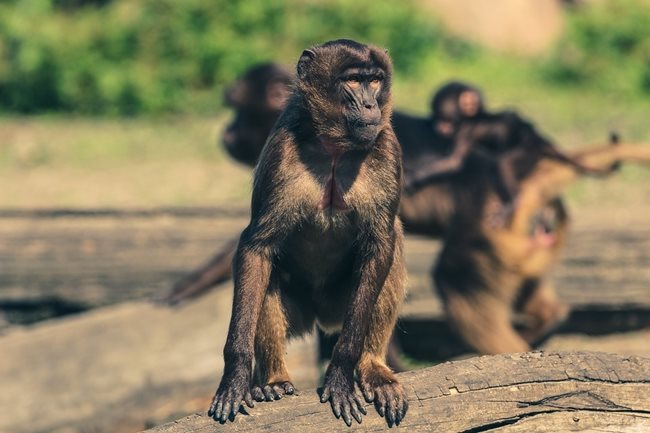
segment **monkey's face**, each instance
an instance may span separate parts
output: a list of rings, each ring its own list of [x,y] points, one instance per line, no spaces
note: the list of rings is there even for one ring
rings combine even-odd
[[[253,165],[256,161],[270,131],[274,123],[285,106],[290,92],[290,85],[292,78],[289,73],[279,66],[274,64],[261,64],[250,69],[224,92],[224,103],[235,111],[234,119],[228,124],[223,134],[222,139],[226,149],[233,158],[248,165]]]
[[[342,115],[345,120],[350,136],[354,141],[364,145],[374,143],[381,129],[382,123],[382,113],[379,106],[378,97],[381,93],[384,82],[384,74],[381,69],[365,67],[361,68],[355,67],[346,70],[342,73],[337,81],[336,93],[341,105]]]
[[[469,90],[462,92],[458,98],[458,104],[460,111],[461,115],[465,118],[471,118],[476,116],[483,109],[482,102],[481,98],[477,91],[473,90]]]
[[[384,50],[348,40],[336,40],[304,51],[298,63],[298,89],[311,115],[318,135],[325,136],[342,147],[366,149],[373,145],[383,128],[390,124],[390,85],[392,68],[389,57]]]
[[[450,82],[439,89],[435,94],[432,100],[432,110],[435,121],[436,128],[442,135],[453,135],[457,128],[459,122],[476,117],[482,113],[484,109],[482,96],[479,90],[473,86],[460,82]]]

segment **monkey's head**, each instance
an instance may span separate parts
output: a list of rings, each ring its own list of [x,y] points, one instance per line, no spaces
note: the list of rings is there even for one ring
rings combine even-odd
[[[255,66],[250,69],[224,92],[224,100],[225,104],[235,110],[235,116],[225,129],[222,139],[226,149],[232,157],[251,166],[255,163],[271,129],[287,102],[293,77],[286,69],[279,65],[271,63],[266,63]]]
[[[484,103],[482,94],[478,88],[466,83],[453,81],[446,84],[437,91],[432,98],[431,107],[434,120],[434,125],[438,131],[444,135],[453,135],[459,122],[463,120],[473,118],[484,112]]]
[[[391,98],[390,89],[392,73],[392,63],[386,51],[382,49],[350,40],[340,39],[303,51],[297,65],[298,78],[297,94],[312,118],[316,134],[342,148],[370,148],[382,130],[390,126],[391,106]]]
[[[224,101],[226,105],[236,110],[253,110],[261,112],[280,111],[285,107],[290,92],[289,88],[293,78],[289,72],[282,66],[274,63],[263,63],[250,68],[244,74],[225,90],[224,95]]]

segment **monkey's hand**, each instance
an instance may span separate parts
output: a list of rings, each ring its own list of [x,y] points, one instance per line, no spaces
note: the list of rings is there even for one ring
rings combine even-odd
[[[285,395],[291,395],[295,393],[295,388],[291,382],[287,381],[277,382],[269,383],[264,386],[256,385],[252,387],[251,394],[256,401],[272,401],[281,399]]]
[[[254,404],[250,390],[251,375],[250,368],[244,367],[236,367],[226,371],[216,392],[211,405],[208,411],[208,415],[217,421],[224,422],[229,419],[233,421],[242,404],[243,400],[249,408],[253,408]]]
[[[369,367],[359,369],[359,384],[367,402],[374,402],[375,407],[381,417],[385,417],[389,427],[400,424],[408,409],[408,400],[405,391],[392,372],[384,366],[373,364]]]
[[[351,426],[352,422],[351,417],[361,424],[362,416],[367,414],[365,407],[357,394],[356,394],[352,370],[330,364],[326,373],[325,381],[320,400],[322,404],[330,400],[332,409],[337,418],[342,418],[347,425]]]

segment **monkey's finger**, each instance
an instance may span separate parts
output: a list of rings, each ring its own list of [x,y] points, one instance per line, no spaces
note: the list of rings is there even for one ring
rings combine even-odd
[[[264,395],[260,386],[254,386],[251,390],[252,397],[257,401],[260,402],[264,401],[265,399]]]
[[[330,391],[328,387],[325,387],[322,392],[321,395],[320,399],[321,403],[323,403],[327,402],[330,398]]]
[[[272,389],[271,386],[267,385],[265,385],[262,389],[263,392],[265,397],[266,401],[273,401],[276,399]]]
[[[272,388],[273,391],[276,399],[281,399],[284,394],[284,388],[279,384],[274,384]]]
[[[356,399],[356,397],[351,397],[350,400],[350,411],[353,417],[358,423],[362,423],[362,413],[360,409],[363,408],[357,404],[359,404],[359,403]]]
[[[380,416],[384,417],[385,415],[386,398],[383,392],[379,391],[375,391],[375,405],[377,410],[380,415]]]
[[[368,403],[373,402],[375,398],[375,393],[374,391],[371,387],[367,386],[362,386],[361,388],[365,399]]]
[[[216,405],[214,410],[213,411],[213,416],[215,420],[219,419],[221,416],[222,411],[223,403],[221,396],[217,396],[219,397],[215,397],[215,399]]]
[[[367,415],[367,411],[363,403],[359,398],[359,397],[355,395],[354,398],[356,405],[356,406],[363,415]]]
[[[395,420],[396,414],[394,402],[390,403],[392,404],[388,404],[386,414],[386,418],[388,422],[389,426],[391,426],[395,424]]]
[[[408,400],[402,397],[401,399],[400,397],[400,405],[396,415],[397,416],[396,421],[398,425],[407,413],[409,404],[408,405]]]
[[[212,401],[208,410],[208,415],[211,416],[213,415],[216,407],[217,396],[213,397]]]
[[[232,422],[239,411],[243,404],[244,396],[238,394],[237,396],[232,402],[231,410],[229,416],[229,418]]]
[[[254,408],[254,402],[250,391],[247,391],[245,394],[244,399],[246,403],[246,405],[250,408]]]
[[[331,406],[336,417],[336,418],[340,418],[341,416],[341,400],[337,393],[331,395]]]
[[[295,393],[296,391],[294,386],[289,382],[286,382],[283,384],[284,392],[287,394],[291,395]]]
[[[231,411],[232,405],[230,399],[226,399],[223,405],[220,418],[222,422],[226,421]]]
[[[348,427],[351,426],[352,422],[351,417],[351,406],[349,402],[348,401],[344,401],[342,405],[342,417],[344,421]]]

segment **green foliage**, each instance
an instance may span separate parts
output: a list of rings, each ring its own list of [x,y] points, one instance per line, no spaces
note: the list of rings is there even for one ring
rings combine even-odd
[[[565,36],[559,43],[553,54],[543,66],[542,71],[545,78],[554,83],[575,85],[576,84],[588,85],[613,93],[635,94],[642,91],[650,94],[650,8],[647,2],[640,0],[617,0],[600,2],[576,10],[569,16],[569,28]]]
[[[107,114],[129,116],[142,113],[214,111],[219,106],[221,89],[245,69],[256,62],[272,60],[293,64],[303,48],[328,40],[345,37],[373,43],[389,49],[399,73],[408,76],[416,73],[427,56],[460,59],[473,55],[474,48],[463,42],[447,36],[411,2],[375,2],[371,0],[333,0],[329,1],[291,0],[285,2],[213,0],[16,0],[0,4],[0,110],[28,113],[47,111],[65,111],[87,114]]]

